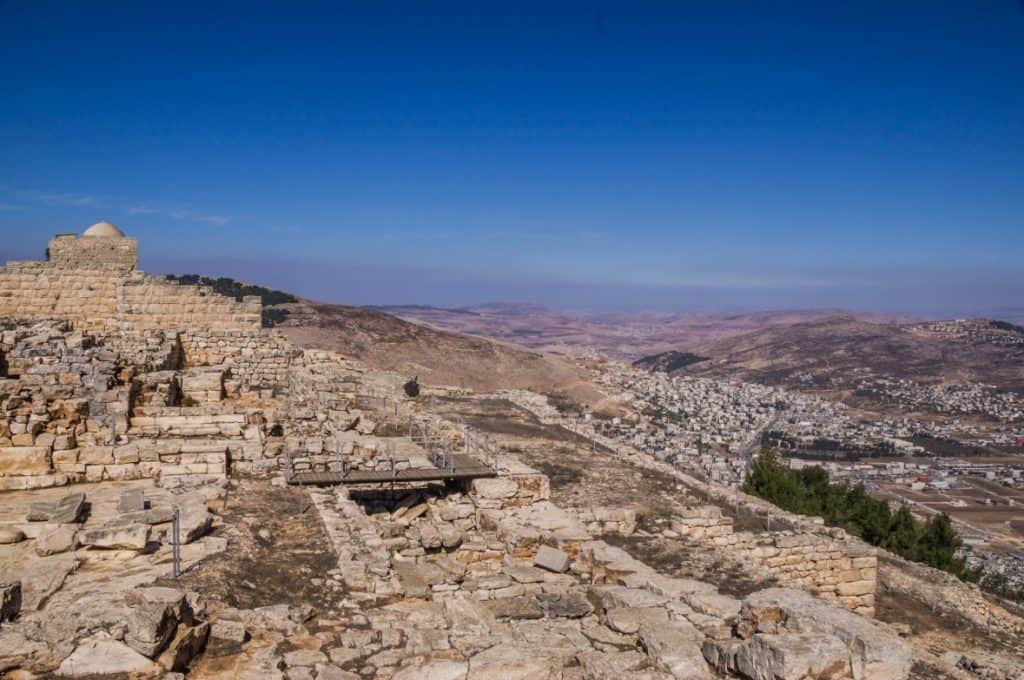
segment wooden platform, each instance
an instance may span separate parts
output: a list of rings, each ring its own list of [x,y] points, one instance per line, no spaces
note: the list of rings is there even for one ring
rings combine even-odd
[[[337,472],[298,472],[293,474],[287,480],[290,485],[307,485],[316,486],[396,483],[474,479],[479,478],[495,477],[496,473],[493,469],[484,465],[471,456],[464,454],[453,454],[451,467],[442,468],[432,467],[397,470],[393,475],[391,471],[351,470],[346,473]]]

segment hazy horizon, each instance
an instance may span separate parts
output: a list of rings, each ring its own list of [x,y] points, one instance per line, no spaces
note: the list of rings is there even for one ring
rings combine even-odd
[[[8,100],[0,113],[0,258],[39,259],[49,237],[107,219],[140,239],[141,265],[148,271],[232,276],[319,299],[358,305],[405,304],[454,305],[503,300],[574,310],[729,311],[825,307],[931,316],[1024,316],[1024,195],[1020,179],[1024,157],[1024,4],[1010,0],[987,3],[740,3],[732,5],[525,4],[515,13],[474,5],[394,4],[372,8],[324,3],[292,8],[259,6],[89,7],[75,3],[6,3],[0,6],[0,79]]]

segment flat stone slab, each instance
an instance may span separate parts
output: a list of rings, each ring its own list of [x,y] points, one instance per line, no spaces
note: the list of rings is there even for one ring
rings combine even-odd
[[[45,556],[63,553],[76,548],[78,544],[77,535],[79,528],[78,524],[47,524],[37,535],[35,543],[35,550],[38,555]]]
[[[131,524],[124,526],[105,526],[85,531],[81,538],[82,545],[92,548],[132,550],[139,551],[145,550],[148,544],[150,535],[150,526],[145,524]]]
[[[138,652],[121,642],[111,639],[96,637],[82,641],[71,655],[64,659],[57,671],[57,676],[68,677],[124,675],[132,674],[153,675],[159,671],[160,667]]]
[[[45,521],[62,524],[82,522],[85,512],[85,493],[78,492],[67,495],[55,502],[45,501],[37,501],[30,503],[26,517],[27,521]]]
[[[539,549],[534,559],[534,566],[557,573],[563,573],[569,570],[570,563],[570,559],[568,555],[562,551],[543,544]]]
[[[39,608],[56,592],[63,586],[65,579],[78,567],[78,561],[72,552],[42,557],[33,557],[24,561],[23,572],[21,576],[23,597],[23,609],[34,610]]]
[[[237,643],[244,643],[247,638],[247,633],[245,625],[240,622],[225,620],[221,620],[212,624],[210,634],[212,638],[224,640]]]
[[[593,612],[593,607],[587,598],[581,593],[574,591],[560,592],[543,593],[537,596],[538,601],[549,617],[578,619],[586,616]]]
[[[145,511],[145,501],[142,489],[132,489],[121,494],[118,505],[118,511],[122,513]]]
[[[544,611],[535,598],[527,596],[504,598],[486,601],[485,606],[499,619],[526,620],[543,618]]]

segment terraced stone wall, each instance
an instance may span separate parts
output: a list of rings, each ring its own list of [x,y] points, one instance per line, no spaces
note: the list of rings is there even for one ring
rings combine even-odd
[[[848,609],[867,616],[873,616],[877,583],[877,553],[870,545],[849,536],[842,530],[822,527],[804,527],[801,531],[747,532],[734,532],[732,518],[724,516],[718,506],[699,506],[691,508],[672,521],[673,530],[691,540],[704,542],[784,584],[809,589],[827,599],[834,599]]]

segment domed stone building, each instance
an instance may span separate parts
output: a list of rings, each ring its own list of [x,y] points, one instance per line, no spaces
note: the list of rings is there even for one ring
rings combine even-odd
[[[48,261],[86,269],[91,268],[120,267],[128,269],[136,269],[138,261],[138,246],[137,239],[127,237],[123,231],[109,222],[101,221],[91,226],[82,233],[81,237],[74,234],[59,234],[50,241],[47,251]]]
[[[116,226],[106,221],[102,221],[93,225],[83,232],[82,237],[124,238],[125,234]]]
[[[197,330],[259,332],[261,325],[262,303],[257,295],[238,300],[220,295],[208,287],[179,285],[163,277],[147,275],[138,269],[138,241],[110,222],[100,221],[78,234],[57,234],[48,244],[45,261],[9,262],[0,269],[0,317],[27,319],[65,319],[81,330],[120,331],[146,331],[156,329],[187,332]]]

